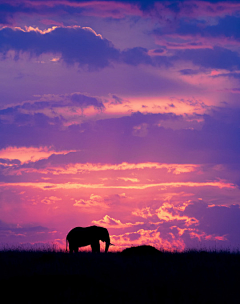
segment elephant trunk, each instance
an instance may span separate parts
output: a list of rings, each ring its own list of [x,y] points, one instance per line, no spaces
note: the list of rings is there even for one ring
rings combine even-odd
[[[108,249],[110,245],[110,241],[108,242],[106,242],[105,253],[109,252],[108,251]]]
[[[110,239],[109,234],[108,234],[105,240],[106,244],[105,251],[105,253],[107,253],[110,245]]]

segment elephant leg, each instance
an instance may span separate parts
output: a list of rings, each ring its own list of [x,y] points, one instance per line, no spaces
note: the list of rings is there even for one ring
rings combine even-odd
[[[97,242],[95,242],[91,244],[92,252],[96,252],[100,253],[100,244],[98,240]]]
[[[77,246],[73,244],[69,244],[69,249],[70,253],[77,252],[78,252],[78,247]]]
[[[74,250],[72,245],[69,243],[69,252],[72,253],[73,253],[73,249]]]
[[[76,247],[72,250],[76,253],[78,253],[78,247]]]

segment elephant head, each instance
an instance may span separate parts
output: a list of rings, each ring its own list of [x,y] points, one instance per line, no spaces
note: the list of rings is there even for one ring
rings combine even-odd
[[[113,245],[110,243],[110,239],[109,234],[107,229],[102,227],[97,227],[99,228],[103,228],[100,230],[99,231],[100,234],[99,237],[102,242],[106,242],[105,251],[105,253],[107,253],[110,245]]]

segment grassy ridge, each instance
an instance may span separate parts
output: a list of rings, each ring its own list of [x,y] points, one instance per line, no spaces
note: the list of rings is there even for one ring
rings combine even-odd
[[[0,281],[2,293],[2,299],[7,296],[5,303],[89,303],[93,301],[99,303],[189,303],[193,304],[202,303],[240,303],[240,254],[225,252],[202,252],[192,251],[181,253],[174,253],[164,252],[158,255],[132,256],[124,256],[120,253],[97,254],[87,253],[70,254],[62,252],[1,251],[0,256]]]

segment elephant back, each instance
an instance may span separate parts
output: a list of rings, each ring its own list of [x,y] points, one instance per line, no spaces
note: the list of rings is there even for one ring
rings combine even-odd
[[[98,236],[98,231],[99,231],[97,226],[91,226],[89,227],[76,227],[74,228],[68,233],[67,238],[68,242],[80,247],[82,246],[86,246],[91,244],[99,239]]]

